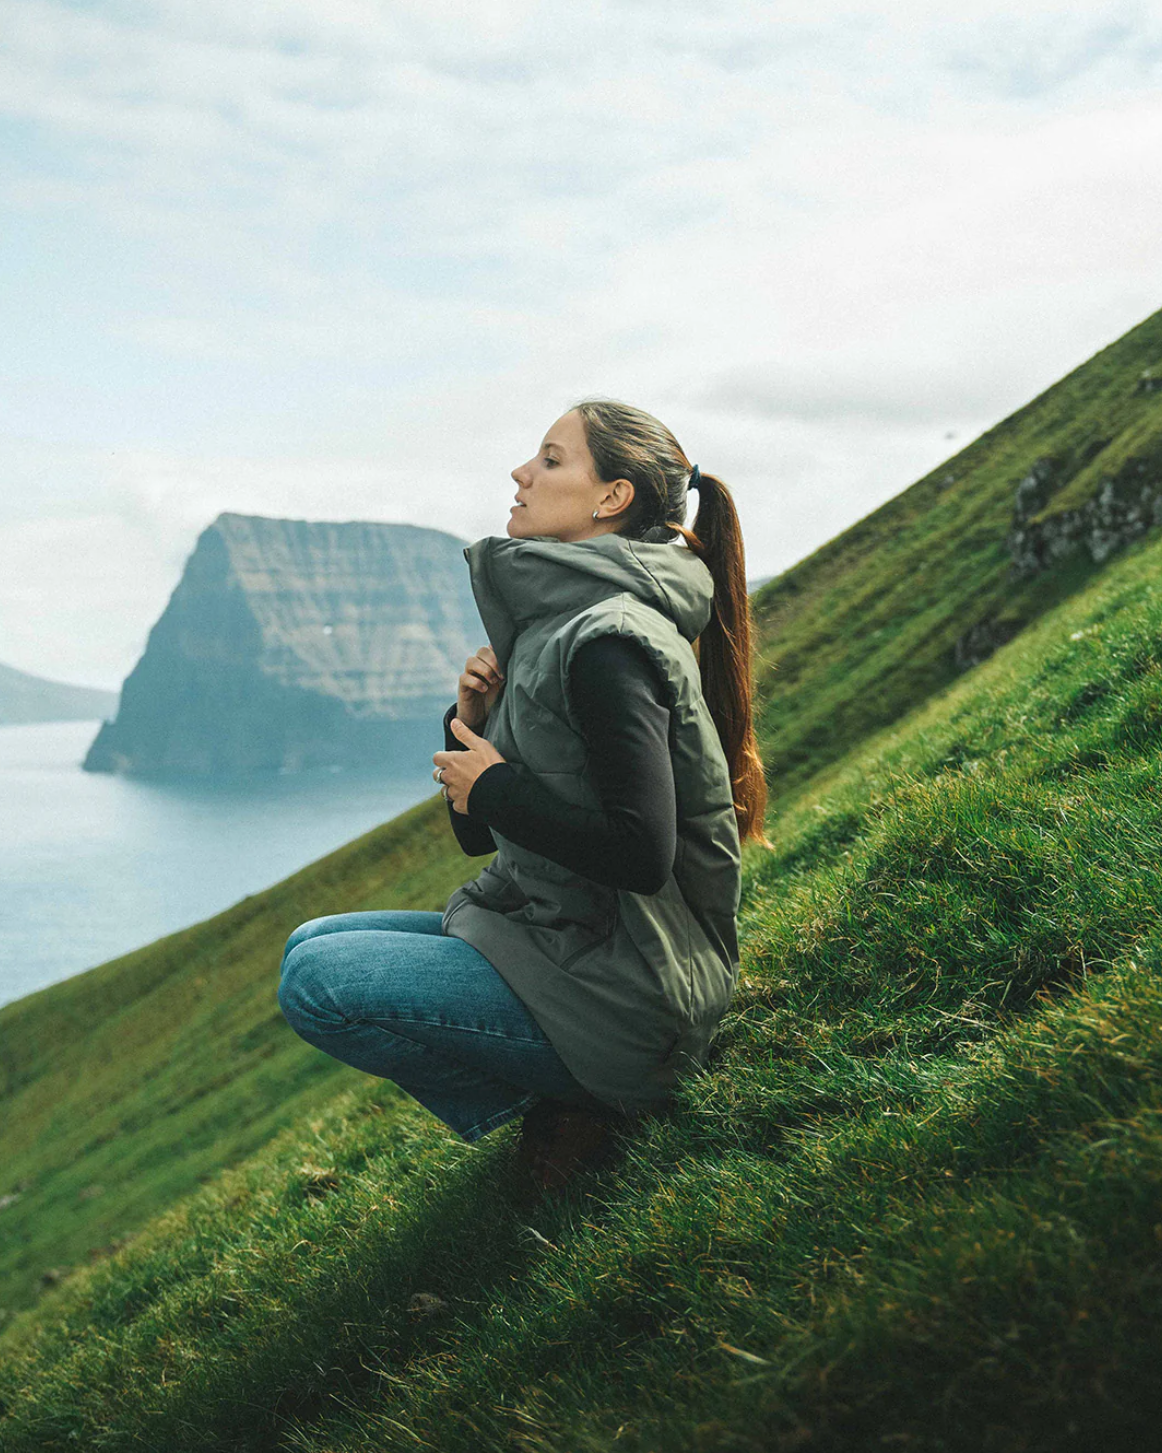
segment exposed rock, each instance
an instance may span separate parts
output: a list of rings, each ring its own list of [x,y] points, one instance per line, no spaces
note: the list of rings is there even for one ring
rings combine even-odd
[[[1139,377],[1135,390],[1139,394],[1147,394],[1162,389],[1162,371],[1144,370]]]
[[[117,693],[61,683],[0,665],[0,725],[71,720],[89,720],[111,717],[117,710]]]
[[[1103,478],[1095,495],[1079,507],[1027,522],[1017,516],[1006,542],[1011,556],[1010,579],[1032,577],[1083,547],[1094,563],[1100,563],[1162,520],[1162,485],[1157,474],[1140,460],[1116,478]]]
[[[1020,628],[1020,623],[1008,620],[984,619],[973,624],[956,641],[954,647],[954,658],[957,669],[965,670],[984,661],[1000,646],[1012,638]]]
[[[408,1312],[422,1318],[431,1317],[443,1311],[447,1305],[444,1299],[432,1293],[420,1291],[413,1294],[408,1303]]]
[[[393,723],[439,717],[454,694],[466,658],[484,640],[462,551],[466,542],[449,533],[402,524],[308,522],[224,514],[203,532],[168,605],[150,634],[145,652],[125,683],[118,717],[101,729],[84,763],[88,771],[206,774],[379,763],[391,749]]]
[[[1029,472],[1019,481],[1014,500],[1014,523],[1023,523],[1044,508],[1051,494],[1061,483],[1061,472],[1057,461],[1047,455],[1036,460]]]

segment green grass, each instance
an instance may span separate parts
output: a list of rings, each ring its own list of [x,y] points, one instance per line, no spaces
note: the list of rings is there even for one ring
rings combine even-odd
[[[11,1311],[33,1302],[46,1277],[107,1253],[144,1221],[204,1180],[265,1142],[309,1107],[367,1078],[314,1051],[289,1031],[277,1003],[278,969],[283,943],[295,925],[341,906],[436,909],[471,872],[472,861],[449,851],[445,804],[437,796],[262,893],[199,925],[0,1009],[1,1195],[23,1187],[19,1199],[0,1211],[0,1306]]]
[[[125,1249],[70,1278],[8,1327],[0,1389],[5,1450],[172,1448],[358,1453],[371,1449],[679,1450],[840,1449],[1141,1449],[1159,1417],[1158,1230],[1162,1167],[1162,541],[1145,540],[982,665],[786,797],[771,825],[775,852],[748,851],[743,915],[744,973],[709,1072],[684,1084],[676,1112],[627,1141],[623,1164],[582,1180],[559,1200],[526,1201],[512,1175],[513,1126],[469,1148],[405,1097],[364,1079],[318,1105],[257,1152],[149,1223]]]
[[[216,918],[0,1010],[0,1197],[19,1190],[19,1199],[0,1210],[0,1315],[31,1305],[48,1279],[107,1253],[174,1199],[258,1147],[300,1112],[363,1080],[288,1035],[274,999],[277,958],[288,929],[317,914],[372,907],[440,908],[453,888],[480,869],[458,852],[436,796],[419,808]],[[1082,558],[1017,587],[1006,584],[1005,538],[1016,484],[1039,457],[1056,458],[1063,478],[1082,479],[1088,465],[1117,454],[1120,469],[1151,457],[1159,397],[1137,392],[1138,375],[1162,356],[1162,312],[1136,328],[930,475],[756,593],[758,724],[775,813],[784,810],[820,773],[955,679],[954,640],[973,622],[987,617],[1015,629],[1083,588],[1097,572]],[[813,852],[809,835],[797,852]]]
[[[1162,312],[756,595],[759,734],[770,782],[772,852],[745,852],[742,979],[708,1073],[683,1085],[674,1113],[627,1142],[622,1165],[584,1180],[559,1201],[530,1202],[512,1176],[512,1125],[468,1148],[396,1087],[344,1068],[291,1035],[276,1007],[277,961],[288,930],[312,915],[368,907],[436,908],[481,866],[456,848],[438,797],[216,918],[0,1010],[0,1192],[21,1191],[0,1213],[0,1448],[170,1448],[354,1453],[369,1449],[803,1449],[1139,1450],[1158,1419],[1157,1273],[1162,970],[1162,543],[1146,538],[1100,570],[1079,555],[1032,581],[1009,583],[1005,543],[1016,485],[1038,458],[1054,459],[1061,485],[1045,512],[1076,507],[1108,475],[1132,480],[1159,455],[1160,403],[1135,385],[1162,354]],[[955,639],[982,619],[1021,634],[959,680]]]
[[[1137,391],[1139,375],[1162,359],[1162,318],[1159,311],[922,479],[754,593],[759,637],[756,677],[762,699],[760,734],[775,803],[793,794],[817,773],[957,677],[956,641],[971,627],[984,621],[1011,635],[1084,586],[1098,571],[1083,552],[1044,575],[1016,584],[1008,579],[1010,556],[1006,544],[1017,486],[1038,459],[1053,459],[1060,485],[1043,513],[1073,508],[1095,494],[1104,474],[1135,480],[1140,465],[1155,479],[1162,454],[1162,395]]]

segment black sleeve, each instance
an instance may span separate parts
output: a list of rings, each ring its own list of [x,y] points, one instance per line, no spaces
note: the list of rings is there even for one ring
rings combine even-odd
[[[597,810],[568,803],[545,785],[544,779],[523,766],[500,762],[486,769],[473,784],[468,796],[467,816],[482,827],[492,825],[507,838],[595,882],[639,893],[656,893],[667,883],[677,851],[676,795],[669,745],[669,710],[660,672],[640,645],[625,637],[603,636],[583,646],[574,655],[569,680],[571,699],[590,753],[590,770],[601,803]]]
[[[486,823],[456,811],[449,800],[447,809],[454,834],[464,853],[473,856],[494,852],[497,846]],[[444,751],[467,750],[466,746],[451,731],[450,722],[456,715],[458,703],[454,703],[443,716]]]

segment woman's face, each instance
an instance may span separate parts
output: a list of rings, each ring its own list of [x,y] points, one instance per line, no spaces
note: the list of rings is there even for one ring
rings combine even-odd
[[[625,479],[607,483],[599,480],[586,440],[581,414],[572,410],[552,424],[536,456],[513,470],[511,476],[518,486],[517,501],[511,509],[507,529],[509,537],[553,536],[563,541],[574,541],[613,531],[633,496],[633,485]],[[595,509],[601,518],[592,518]]]

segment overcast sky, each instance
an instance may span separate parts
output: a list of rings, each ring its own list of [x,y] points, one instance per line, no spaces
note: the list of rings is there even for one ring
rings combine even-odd
[[[609,394],[648,408],[673,429],[691,458],[732,485],[743,520],[751,578],[787,568],[1162,305],[1162,6],[1126,3],[879,0],[877,4],[533,0],[72,0],[0,0],[0,662],[63,679],[116,687],[135,661],[199,533],[222,509],[298,518],[395,520],[446,528],[467,539],[503,533],[514,488],[508,471],[533,453],[553,419],[581,395]]]

